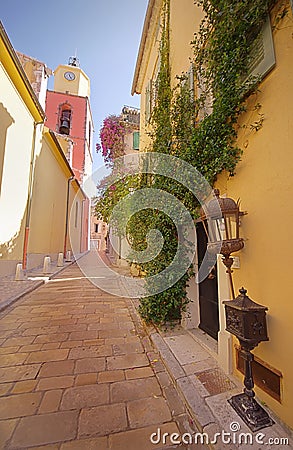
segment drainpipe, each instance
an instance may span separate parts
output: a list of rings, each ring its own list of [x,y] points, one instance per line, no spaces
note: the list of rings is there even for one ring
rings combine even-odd
[[[23,256],[22,265],[23,269],[27,269],[27,253],[29,236],[30,226],[31,207],[32,203],[33,187],[34,164],[35,157],[36,137],[36,133],[37,125],[42,125],[44,122],[34,122],[34,126],[32,142],[31,156],[30,167],[29,177],[28,194],[26,212],[25,232],[24,236],[23,251]]]
[[[80,243],[80,253],[82,253],[83,249],[83,245],[84,229],[84,207],[85,199],[82,200],[81,215],[81,226]]]
[[[66,256],[67,241],[68,231],[68,223],[69,205],[69,195],[70,183],[73,179],[74,181],[74,176],[71,176],[67,181],[67,190],[66,207],[65,226],[64,245],[64,250],[63,252],[65,258]]]

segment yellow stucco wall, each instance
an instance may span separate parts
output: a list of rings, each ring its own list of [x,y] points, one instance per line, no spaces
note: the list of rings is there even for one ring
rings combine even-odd
[[[1,253],[0,260],[19,260],[22,256],[23,235],[26,206],[28,192],[29,176],[34,126],[34,119],[2,64],[0,64],[0,83],[1,87],[0,110],[1,136],[0,140],[1,164],[1,170],[2,174],[1,185],[0,215],[1,219],[0,228],[0,237]]]
[[[273,36],[276,58],[276,66],[265,78],[261,85],[261,91],[250,99],[247,112],[241,119],[240,124],[247,127],[239,130],[238,144],[244,151],[242,159],[237,167],[235,176],[230,178],[224,173],[219,176],[216,185],[223,193],[235,199],[241,198],[241,209],[249,212],[241,220],[241,232],[246,241],[244,249],[239,253],[240,261],[240,269],[234,269],[235,286],[237,290],[243,285],[248,289],[248,295],[257,302],[268,306],[268,330],[270,341],[260,344],[254,353],[267,364],[283,373],[281,399],[280,403],[261,390],[256,388],[257,395],[287,424],[293,426],[293,364],[290,355],[290,346],[293,339],[292,325],[293,307],[291,296],[293,285],[291,270],[292,246],[290,239],[293,220],[292,198],[293,190],[292,174],[293,164],[292,144],[293,140],[293,57],[293,42],[292,38],[293,24],[290,4],[288,0],[288,15],[274,31]],[[183,0],[179,2],[171,0],[170,21],[171,46],[170,50],[171,78],[173,83],[176,76],[188,70],[192,53],[190,42],[202,16],[192,0]],[[140,69],[140,75],[145,74],[139,90],[141,94],[141,151],[146,150],[149,140],[146,134],[145,117],[145,91],[149,80],[153,75],[158,55],[158,43],[150,32],[149,37],[152,42],[148,42],[146,49],[152,48],[149,55],[147,50]],[[260,112],[264,114],[263,126],[258,132],[251,130],[250,124],[259,118],[253,108],[256,103],[262,104]],[[223,295],[227,294],[227,279],[219,279],[219,286],[225,286],[221,290]],[[234,360],[234,373],[242,379],[242,375],[236,370]],[[225,270],[219,270],[220,277],[226,277]],[[220,306],[221,316],[223,311]]]
[[[244,150],[241,162],[237,166],[236,175],[230,179],[223,173],[218,179],[217,186],[222,192],[235,199],[241,198],[241,208],[249,213],[241,219],[241,233],[245,240],[245,248],[239,253],[240,261],[240,269],[234,271],[235,286],[238,290],[243,284],[248,290],[248,295],[257,302],[268,306],[268,326],[269,342],[260,344],[254,352],[259,358],[283,374],[282,385],[282,399],[281,404],[257,388],[258,395],[284,420],[293,427],[293,362],[290,356],[290,346],[293,339],[293,329],[292,325],[293,309],[292,294],[293,288],[292,265],[292,253],[293,247],[291,240],[293,217],[292,199],[293,191],[292,173],[293,167],[292,143],[293,139],[293,43],[292,39],[293,23],[291,13],[273,33],[276,61],[276,66],[263,81],[258,94],[250,99],[247,113],[242,116],[241,124],[248,126],[239,130],[238,145]],[[257,112],[252,109],[257,102],[261,104],[261,111],[264,115],[263,127],[257,132],[250,129],[250,124],[257,120]]]
[[[175,79],[176,75],[181,75],[189,70],[191,64],[190,60],[193,56],[193,48],[191,44],[194,38],[194,32],[198,27],[202,17],[202,12],[194,3],[189,0],[180,0],[180,2],[176,1],[170,1],[170,56],[171,78],[172,87],[174,86],[179,82]],[[188,15],[188,21],[187,18],[187,13]]]
[[[0,275],[5,275],[14,271],[17,262],[21,261],[23,249],[25,221],[30,178],[30,168],[33,152],[38,151],[37,147],[44,117],[44,113],[24,73],[2,24],[0,25],[0,156]]]
[[[35,161],[34,192],[32,204],[30,234],[28,252],[32,261],[37,261],[38,255],[49,254],[54,256],[63,251],[65,232],[67,191],[68,180],[72,174],[68,168],[60,153],[56,144],[52,139],[46,128],[42,140],[41,150]],[[82,193],[78,189],[75,182],[70,182],[69,188],[68,231],[68,235],[72,236],[73,242],[78,249],[80,243],[81,229],[81,204],[83,197]],[[70,216],[72,205],[78,202],[78,210],[79,212],[76,223],[74,218],[70,220]],[[67,249],[69,249],[69,238]]]
[[[80,191],[75,190],[73,185],[71,187],[70,198],[69,221],[69,239],[70,247],[75,254],[79,254],[81,250],[81,234],[82,218],[84,214],[84,208],[86,208],[86,205],[84,201],[84,198]]]
[[[64,234],[65,226],[65,219],[67,184],[67,179],[55,156],[50,147],[50,141],[43,136],[41,150],[35,161],[34,194],[32,203],[31,220],[30,235],[28,253],[57,253],[63,251]]]

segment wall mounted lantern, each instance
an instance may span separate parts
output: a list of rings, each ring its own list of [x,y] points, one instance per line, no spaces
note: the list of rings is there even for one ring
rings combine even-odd
[[[245,363],[244,393],[233,396],[228,401],[237,413],[253,432],[265,427],[270,426],[274,423],[267,413],[255,400],[254,385],[252,370],[253,355],[251,352],[260,342],[268,340],[266,321],[266,313],[267,307],[258,304],[253,301],[246,295],[247,291],[243,288],[239,290],[240,294],[235,298],[232,276],[232,268],[233,260],[231,254],[240,250],[244,247],[244,240],[239,235],[240,217],[247,213],[239,211],[239,203],[230,198],[221,198],[219,190],[215,188],[214,193],[214,198],[202,207],[200,213],[200,217],[208,237],[208,242],[207,246],[208,252],[214,254],[219,253],[223,256],[222,260],[227,269],[230,285],[233,300],[224,301],[226,320],[226,330],[237,337],[239,340],[241,349],[240,351]]]
[[[215,198],[209,201],[200,211],[200,219],[202,222],[208,237],[208,243],[207,248],[209,253],[221,253],[223,256],[223,262],[227,269],[231,290],[232,298],[235,298],[234,289],[232,278],[232,272],[231,268],[233,263],[233,258],[229,255],[240,250],[244,247],[244,240],[239,237],[240,216],[247,214],[239,211],[239,202],[236,203],[232,198],[222,198],[218,189],[214,189],[214,194]],[[221,246],[219,251],[219,242]]]
[[[266,312],[268,308],[254,302],[246,295],[247,291],[242,287],[239,295],[235,299],[223,302],[225,306],[226,324],[226,330],[238,338],[241,346],[241,354],[245,363],[244,393],[233,396],[228,401],[234,409],[253,432],[266,427],[270,426],[274,423],[265,410],[254,400],[255,394],[253,390],[254,384],[251,365],[254,357],[251,351],[262,341],[268,341],[266,321]]]

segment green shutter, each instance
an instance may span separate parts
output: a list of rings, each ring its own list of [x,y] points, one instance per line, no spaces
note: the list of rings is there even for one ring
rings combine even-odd
[[[133,132],[133,149],[135,150],[139,150],[139,139],[140,135],[138,131],[134,131],[136,132]]]

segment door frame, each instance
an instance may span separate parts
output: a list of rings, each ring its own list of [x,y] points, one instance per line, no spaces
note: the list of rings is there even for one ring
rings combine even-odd
[[[228,279],[225,266],[222,262],[222,256],[217,254],[217,271],[219,312],[219,327],[217,348],[217,352],[216,356],[219,364],[227,374],[231,374],[233,370],[233,342],[232,335],[226,331],[225,312],[223,301],[231,298]],[[198,261],[197,242],[196,244],[196,250],[193,263],[194,265],[195,276],[190,281],[187,290],[187,294],[190,301],[186,307],[186,311],[183,313],[181,323],[182,327],[187,330],[195,329],[199,329],[200,317],[199,292],[199,286],[195,279],[199,268]],[[201,343],[198,333],[196,337]],[[198,239],[196,235],[194,239]]]

